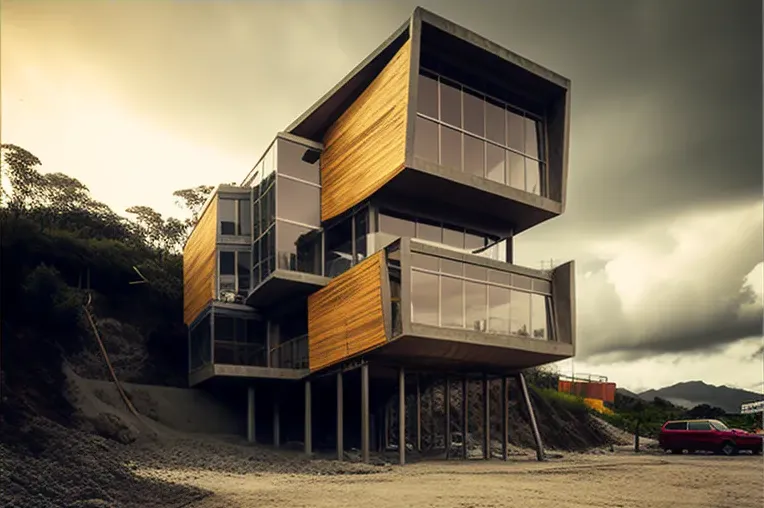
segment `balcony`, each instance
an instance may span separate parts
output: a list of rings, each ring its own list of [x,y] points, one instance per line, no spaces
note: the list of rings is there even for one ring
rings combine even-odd
[[[388,344],[374,351],[375,356],[439,368],[515,370],[541,365],[572,357],[575,349],[573,264],[569,263],[549,272],[526,268],[405,238],[390,245],[385,252],[385,265],[382,295],[389,294],[389,301],[384,303],[385,320],[390,331]]]

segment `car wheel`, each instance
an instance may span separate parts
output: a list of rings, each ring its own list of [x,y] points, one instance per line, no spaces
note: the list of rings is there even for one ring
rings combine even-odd
[[[734,455],[737,453],[737,449],[734,443],[730,442],[731,441],[727,441],[722,444],[722,445],[720,449],[721,453],[728,456]]]
[[[757,447],[753,449],[752,452],[755,455],[761,455],[762,453],[762,447]]]

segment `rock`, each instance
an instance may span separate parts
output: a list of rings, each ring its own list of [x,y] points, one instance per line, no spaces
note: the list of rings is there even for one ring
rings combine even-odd
[[[111,413],[100,413],[97,417],[89,419],[97,434],[104,437],[125,444],[133,443],[137,437],[134,431],[123,422],[118,416]]]

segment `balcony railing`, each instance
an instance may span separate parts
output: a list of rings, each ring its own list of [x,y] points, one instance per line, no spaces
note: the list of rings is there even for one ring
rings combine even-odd
[[[275,368],[304,369],[308,369],[308,337],[307,334],[289,340],[271,349],[270,354],[270,365]]]
[[[263,344],[237,342],[220,340],[214,340],[214,357],[215,363],[221,364],[251,366],[259,366],[261,367],[266,365],[266,348]]]

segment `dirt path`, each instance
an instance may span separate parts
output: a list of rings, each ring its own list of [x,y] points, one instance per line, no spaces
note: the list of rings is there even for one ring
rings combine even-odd
[[[161,471],[163,477],[213,491],[213,495],[191,506],[195,508],[216,508],[241,506],[294,507],[471,507],[525,506],[530,507],[668,507],[759,508],[764,505],[764,463],[760,457],[671,456],[615,454],[606,456],[575,455],[541,464],[530,461],[502,462],[435,462],[410,465],[377,474],[329,476],[289,475],[269,473],[242,475],[205,472]]]

